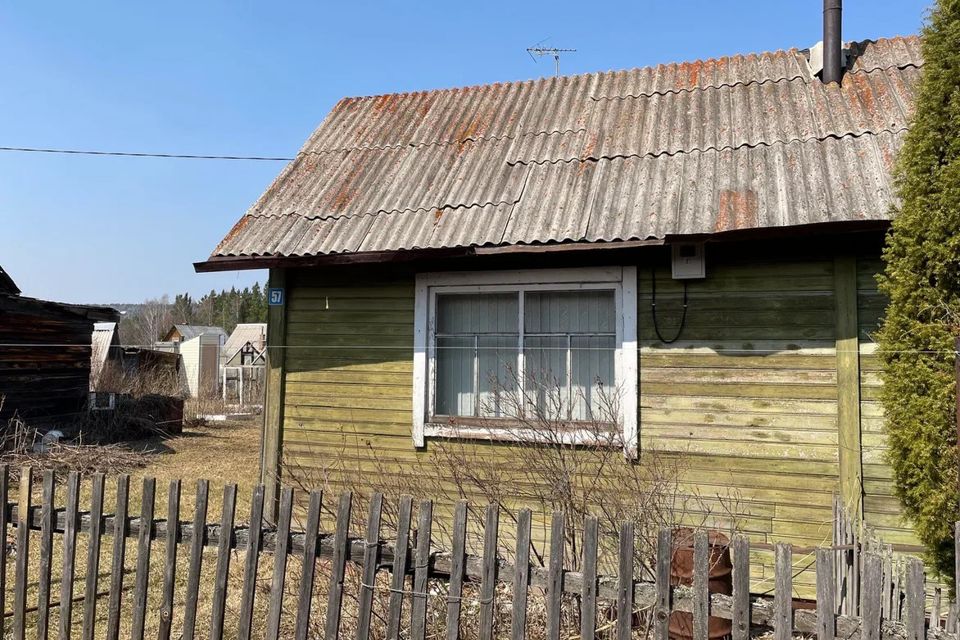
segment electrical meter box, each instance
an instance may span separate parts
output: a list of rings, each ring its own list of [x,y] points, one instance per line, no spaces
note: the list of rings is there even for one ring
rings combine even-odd
[[[704,242],[681,242],[672,244],[672,279],[700,279],[705,278]]]

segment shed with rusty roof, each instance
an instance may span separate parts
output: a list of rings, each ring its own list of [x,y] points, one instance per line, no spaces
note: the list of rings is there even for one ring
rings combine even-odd
[[[611,424],[627,457],[644,459],[645,452],[684,459],[684,486],[710,498],[715,521],[735,523],[758,541],[817,543],[829,538],[833,494],[891,543],[916,544],[891,489],[878,395],[878,365],[871,336],[884,306],[874,282],[895,197],[891,173],[906,132],[923,65],[918,37],[850,43],[841,83],[823,83],[806,50],[787,50],[612,72],[414,93],[343,99],[333,108],[300,151],[197,269],[271,268],[271,287],[283,290],[269,316],[269,366],[263,465],[264,480],[343,458],[341,469],[325,469],[331,483],[351,484],[350,467],[377,464],[395,474],[412,473],[440,442],[475,448],[475,473],[509,468],[519,420],[504,397],[523,394],[572,438],[590,446],[590,424]],[[603,396],[616,389],[616,409],[604,416]],[[346,434],[368,444],[343,454]]]

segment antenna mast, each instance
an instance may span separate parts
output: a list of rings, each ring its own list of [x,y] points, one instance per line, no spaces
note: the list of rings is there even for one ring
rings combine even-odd
[[[556,76],[560,76],[560,54],[576,52],[576,49],[562,48],[555,48],[539,47],[535,47],[527,48],[526,50],[532,57],[537,56],[541,57],[546,56],[552,56],[555,63],[555,70]]]

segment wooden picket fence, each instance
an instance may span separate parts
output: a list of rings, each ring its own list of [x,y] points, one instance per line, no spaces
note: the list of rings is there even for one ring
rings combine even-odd
[[[155,519],[156,481],[144,478],[139,517],[129,516],[130,484],[128,475],[116,478],[116,509],[105,515],[105,476],[91,477],[89,510],[80,509],[81,477],[72,472],[66,481],[64,507],[58,508],[54,500],[56,481],[51,471],[43,475],[42,500],[35,506],[31,469],[21,470],[16,503],[12,505],[9,469],[0,466],[0,532],[7,543],[0,546],[0,590],[4,620],[12,617],[12,638],[48,638],[51,610],[57,609],[58,637],[67,639],[75,631],[73,605],[80,605],[80,637],[117,639],[123,626],[135,640],[143,640],[148,616],[159,616],[157,638],[192,640],[199,632],[214,640],[225,637],[226,611],[232,558],[243,552],[239,605],[236,636],[244,640],[253,636],[256,596],[267,597],[264,637],[317,637],[312,617],[323,618],[322,635],[329,640],[342,636],[341,612],[348,595],[356,604],[356,624],[350,633],[360,640],[371,638],[377,590],[386,595],[383,636],[423,640],[428,636],[427,600],[440,597],[445,609],[444,636],[451,640],[460,638],[466,587],[479,595],[478,638],[529,638],[528,603],[535,595],[545,605],[545,624],[535,635],[560,640],[564,608],[577,607],[580,638],[631,638],[640,613],[647,615],[654,640],[667,640],[671,611],[691,613],[694,640],[707,640],[710,616],[732,620],[732,640],[746,640],[757,627],[772,628],[775,640],[786,640],[799,633],[826,639],[913,640],[956,638],[956,614],[946,627],[938,616],[929,616],[922,562],[907,558],[902,601],[894,618],[885,588],[883,555],[859,549],[863,572],[859,585],[859,615],[839,614],[837,548],[816,549],[817,609],[795,608],[791,545],[775,544],[775,586],[773,598],[750,595],[750,541],[743,534],[732,537],[732,596],[709,593],[711,553],[707,531],[695,532],[693,585],[671,586],[672,530],[659,531],[654,582],[635,579],[634,524],[626,522],[619,529],[616,576],[598,573],[598,519],[589,517],[582,523],[568,522],[562,513],[553,514],[546,566],[531,565],[531,510],[518,511],[512,564],[501,557],[500,512],[493,504],[484,509],[481,555],[468,554],[468,502],[458,501],[453,510],[449,552],[438,553],[432,533],[437,522],[431,500],[418,504],[415,527],[413,498],[401,497],[397,506],[395,536],[388,542],[382,536],[383,495],[372,494],[363,534],[351,531],[352,494],[339,496],[333,530],[321,531],[322,493],[307,495],[305,529],[292,530],[293,515],[299,504],[293,488],[282,488],[276,525],[263,525],[264,487],[252,491],[249,526],[236,526],[237,486],[226,485],[219,524],[207,523],[209,483],[199,480],[192,521],[180,521],[181,481],[171,482],[165,519]],[[564,531],[575,524],[583,525],[581,571],[564,568]],[[315,606],[320,564],[329,573],[325,608]],[[284,589],[291,557],[304,564],[294,592]],[[197,598],[203,589],[213,593],[208,621],[198,619]],[[257,590],[260,562],[272,562],[270,590]],[[164,548],[162,572],[151,572],[151,546],[155,541]],[[78,538],[86,543],[86,576],[76,576]],[[129,540],[136,540],[136,565],[131,573],[123,568]],[[345,573],[351,564],[361,576],[355,593],[348,594]],[[15,568],[12,611],[8,611],[7,564],[11,559]],[[51,563],[61,567],[58,602],[52,602]],[[204,550],[216,553],[211,580],[203,580]],[[104,631],[97,628],[97,606],[105,601],[107,613]],[[109,575],[100,573],[100,553],[111,549]],[[32,540],[39,541],[39,570],[31,570]],[[180,551],[188,553],[186,577],[178,573]],[[162,595],[160,603],[149,603],[151,580]],[[389,580],[389,588],[378,590],[378,572]],[[509,601],[509,623],[496,609]],[[62,554],[54,555],[54,538],[60,537]],[[35,593],[36,607],[28,604],[28,592]],[[82,577],[82,595],[73,592]],[[184,610],[173,615],[177,601]]]

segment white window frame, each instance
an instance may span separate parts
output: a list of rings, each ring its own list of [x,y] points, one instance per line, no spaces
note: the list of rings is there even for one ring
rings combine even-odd
[[[615,293],[616,345],[614,360],[614,374],[619,397],[620,416],[625,456],[634,460],[638,453],[637,272],[636,266],[612,266],[551,269],[421,273],[416,275],[414,324],[413,401],[413,442],[416,447],[425,447],[426,437],[490,437],[490,429],[459,427],[430,423],[428,417],[433,404],[435,361],[435,326],[436,296],[441,293],[480,293],[504,291],[613,289]],[[571,432],[571,442],[587,444],[586,433]],[[523,297],[520,295],[519,316],[522,343]],[[523,351],[521,347],[520,358],[522,371]]]

